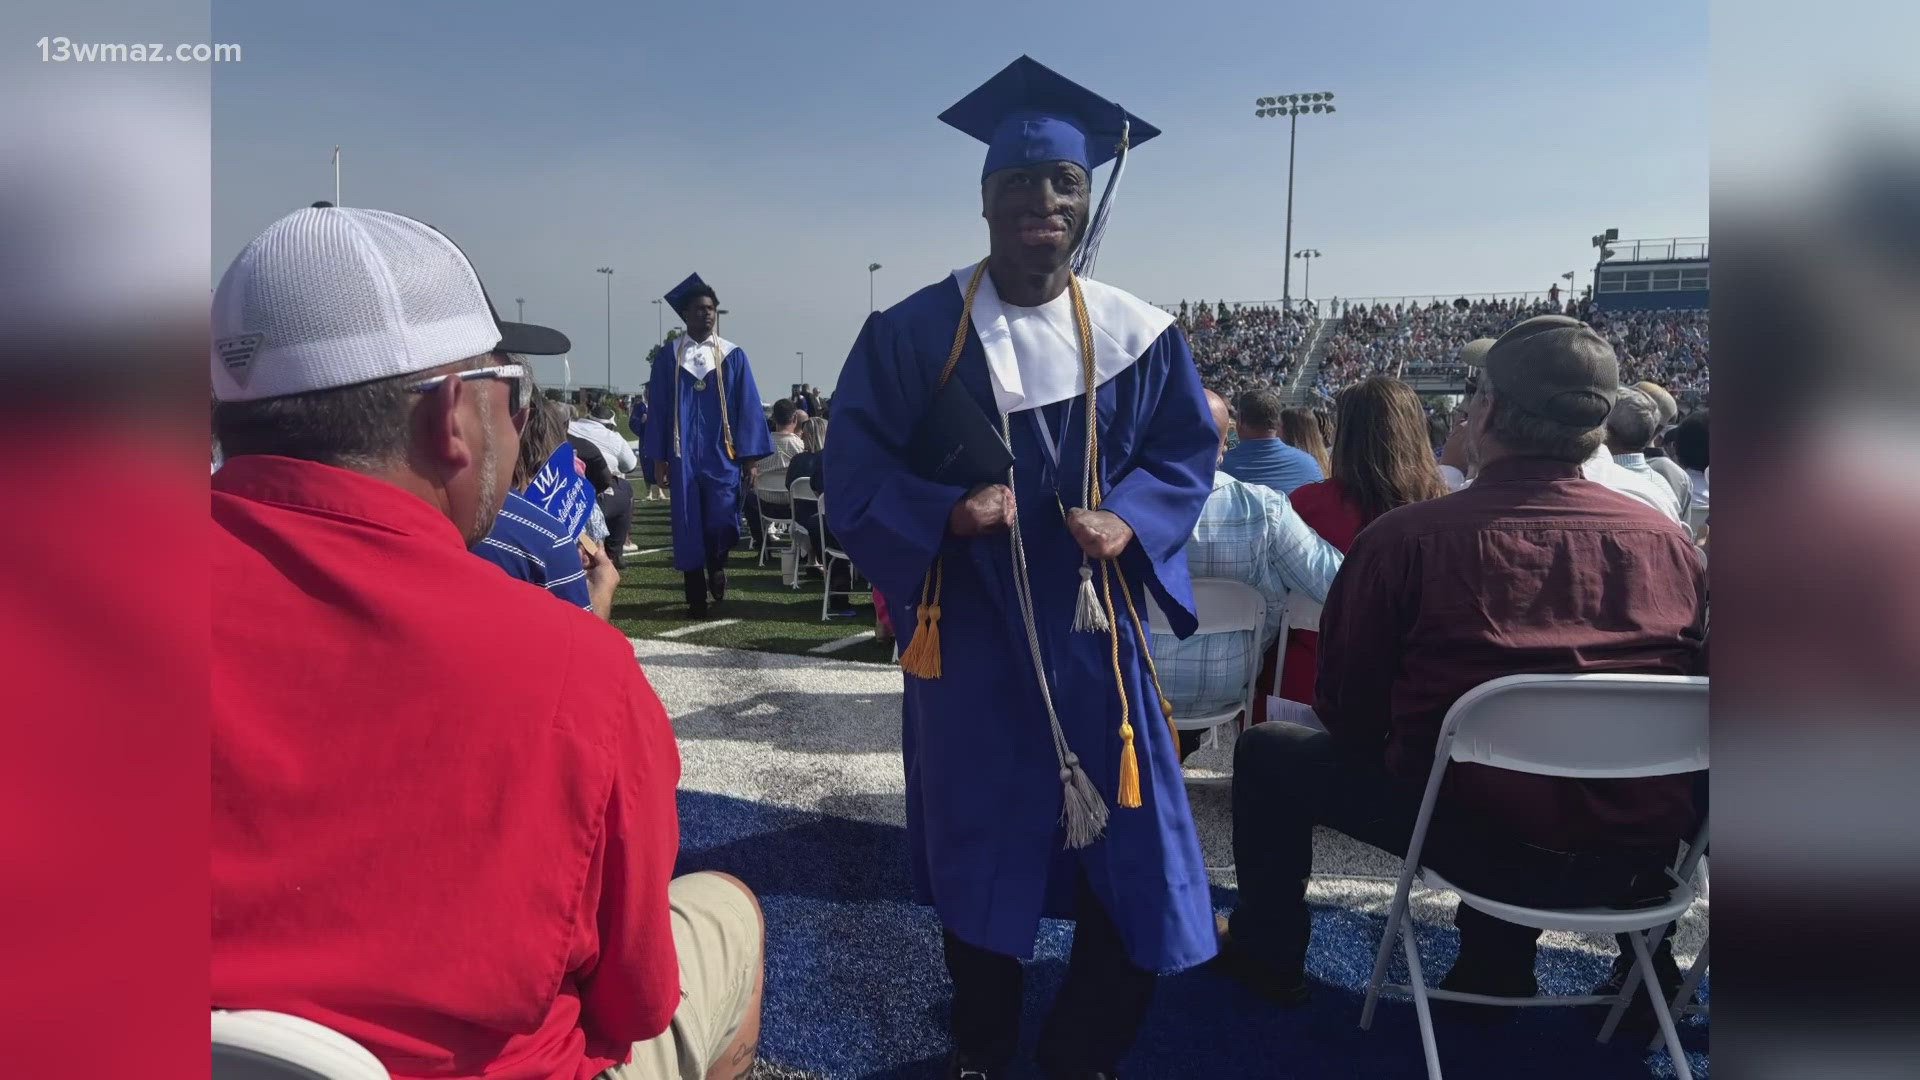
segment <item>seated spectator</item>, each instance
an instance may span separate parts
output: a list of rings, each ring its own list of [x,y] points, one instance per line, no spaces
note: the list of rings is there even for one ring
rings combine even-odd
[[[1674,487],[1664,474],[1653,469],[1646,453],[1659,429],[1659,407],[1649,395],[1635,387],[1626,387],[1621,389],[1608,419],[1606,447],[1615,465],[1661,483],[1673,494],[1672,505],[1676,519],[1684,521],[1691,494],[1691,483],[1685,484],[1686,501],[1682,501],[1682,491]]]
[[[823,464],[824,460],[824,441],[827,428],[827,420],[814,418],[807,420],[800,433],[802,449],[792,457],[785,467],[785,483],[790,492],[795,482],[803,478],[808,480],[816,496],[824,494]],[[821,538],[818,501],[795,505],[795,522],[815,541],[814,558],[818,561],[818,542]]]
[[[616,569],[624,567],[624,552],[631,529],[633,508],[633,491],[626,475],[639,467],[638,454],[618,432],[616,417],[611,407],[603,403],[593,407],[587,415],[573,421],[568,428],[569,436],[597,447],[607,466],[606,486],[600,488],[599,502],[609,530],[606,544],[608,555]]]
[[[1404,382],[1377,375],[1343,389],[1336,398],[1337,430],[1343,434],[1333,447],[1331,478],[1296,489],[1290,500],[1301,519],[1342,553],[1350,550],[1359,531],[1381,515],[1400,506],[1435,498],[1448,493],[1428,445],[1425,420],[1417,395]],[[1314,702],[1319,633],[1314,628],[1291,629],[1280,684],[1280,696],[1303,703]]]
[[[768,506],[782,508],[774,515],[776,520],[785,520],[790,500],[783,493],[787,490],[786,469],[789,461],[802,447],[796,431],[802,415],[792,399],[780,399],[771,406],[767,419],[770,430],[773,453],[756,461],[757,473],[753,478],[742,476],[742,510],[754,548],[763,547],[765,523],[761,508],[763,499]],[[763,495],[760,490],[764,486],[772,490]]]
[[[1692,509],[1692,487],[1685,470],[1668,457],[1662,444],[1665,434],[1678,415],[1678,404],[1670,393],[1657,384],[1649,381],[1642,381],[1633,386],[1652,400],[1659,413],[1655,433],[1644,453],[1647,466],[1666,480],[1675,493],[1683,521]]]
[[[490,532],[472,549],[475,555],[502,568],[513,577],[541,587],[570,604],[591,611],[603,619],[609,617],[619,574],[597,542],[583,542],[568,534],[560,521],[522,495],[564,440],[567,407],[533,393],[510,486]]]
[[[1287,443],[1281,436],[1283,405],[1279,394],[1271,390],[1257,389],[1244,392],[1236,403],[1239,442],[1222,460],[1219,467],[1243,483],[1262,485],[1284,495],[1298,487],[1325,478],[1320,466],[1310,454]]]
[[[1647,504],[1676,522],[1680,521],[1679,504],[1672,488],[1657,476],[1624,468],[1615,463],[1602,441],[1594,447],[1592,457],[1580,467],[1583,477]],[[1461,458],[1473,449],[1473,441],[1462,437],[1450,448],[1451,452],[1443,451],[1441,473],[1450,490],[1459,490],[1466,486],[1474,466],[1470,457]],[[1484,372],[1485,357],[1489,347],[1476,340],[1461,350],[1460,357],[1468,366],[1467,388],[1470,396]],[[1456,427],[1456,432],[1464,435],[1464,427]]]
[[[1314,533],[1293,510],[1287,497],[1269,488],[1242,482],[1216,469],[1213,485],[1186,549],[1190,576],[1236,580],[1256,588],[1268,600],[1267,622],[1258,637],[1242,631],[1195,635],[1183,640],[1169,634],[1153,633],[1151,647],[1162,689],[1171,703],[1175,717],[1202,715],[1221,711],[1242,700],[1238,678],[1250,654],[1266,655],[1275,638],[1289,593],[1298,592],[1322,603],[1341,565],[1341,554]],[[1226,400],[1211,391],[1206,392],[1219,433],[1223,457],[1230,427]],[[1193,751],[1204,732],[1180,732],[1183,756]],[[1264,705],[1264,692],[1255,696]]]
[[[1667,446],[1674,461],[1684,469],[1690,484],[1693,508],[1698,513],[1705,514],[1709,506],[1709,414],[1703,410],[1689,415],[1668,433]]]
[[[498,321],[466,256],[437,230],[399,215],[363,209],[302,209],[270,225],[229,267],[213,298],[215,425],[229,461],[212,481],[211,1007],[283,1011],[325,1024],[364,1046],[397,1078],[691,1078],[743,1074],[758,1036],[763,928],[756,900],[737,880],[709,872],[676,878],[678,755],[669,719],[618,630],[512,580],[467,552],[489,531],[507,490],[530,374],[508,354],[564,354],[567,338],[549,329]]]
[[[1287,724],[1264,724],[1243,734],[1235,752],[1234,839],[1240,893],[1223,945],[1223,967],[1272,1000],[1297,1003],[1307,996],[1304,964],[1311,922],[1305,899],[1316,822],[1398,855],[1407,849],[1444,714],[1463,693],[1494,678],[1521,673],[1610,672],[1694,675],[1702,660],[1706,605],[1704,564],[1677,523],[1580,475],[1582,465],[1602,443],[1618,367],[1606,341],[1567,317],[1548,315],[1515,326],[1489,352],[1468,411],[1481,477],[1463,492],[1400,507],[1381,516],[1358,535],[1326,604],[1316,707],[1325,732]],[[1696,827],[1692,776],[1581,781],[1458,764],[1449,768],[1426,850],[1426,861],[1463,887],[1511,902],[1535,905],[1629,905],[1665,894],[1676,844]],[[1454,918],[1461,935],[1459,955],[1442,988],[1500,996],[1531,995],[1537,932],[1459,906]]]
[[[1303,451],[1312,457],[1322,476],[1326,475],[1330,467],[1327,447],[1330,443],[1324,436],[1324,428],[1315,410],[1297,407],[1283,409],[1281,420],[1281,438],[1289,445]]]

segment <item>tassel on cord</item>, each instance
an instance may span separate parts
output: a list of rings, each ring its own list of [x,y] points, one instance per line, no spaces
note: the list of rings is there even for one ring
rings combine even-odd
[[[1137,754],[1135,747],[1135,734],[1131,724],[1123,721],[1120,731],[1122,742],[1117,802],[1121,808],[1139,808],[1142,804],[1142,797]]]
[[[916,610],[916,629],[912,640],[899,659],[901,669],[907,674],[923,679],[939,679],[942,674],[939,628],[941,609],[938,599],[939,579],[943,576],[941,562],[938,557],[924,579],[921,601]]]
[[[1081,765],[1077,755],[1069,752],[1065,755],[1059,775],[1063,784],[1063,800],[1062,823],[1064,827],[1066,846],[1071,849],[1082,849],[1098,841],[1104,832],[1108,818],[1107,806]]]
[[[1081,580],[1072,629],[1076,631],[1105,633],[1111,629],[1092,581],[1092,568],[1084,557],[1079,573]]]

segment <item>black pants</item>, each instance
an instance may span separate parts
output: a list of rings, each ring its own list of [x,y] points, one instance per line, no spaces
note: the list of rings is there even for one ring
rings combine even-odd
[[[1328,734],[1294,725],[1268,722],[1248,729],[1235,746],[1233,796],[1234,845],[1240,897],[1230,925],[1234,945],[1283,976],[1302,969],[1312,920],[1304,896],[1311,871],[1313,826],[1320,823],[1394,855],[1405,856],[1418,812],[1422,790],[1338,754]],[[1627,904],[1665,893],[1665,868],[1675,851],[1653,848],[1597,853],[1564,853],[1446,824],[1444,815],[1437,813],[1421,860],[1463,888],[1511,903],[1540,906]],[[1483,968],[1523,974],[1531,972],[1539,931],[1493,918],[1461,904],[1456,913],[1461,962]]]
[[[745,535],[751,539],[751,547],[757,550],[763,546],[765,523],[761,514],[759,500],[752,488],[743,482],[741,492],[740,503],[746,526]]]
[[[1128,961],[1118,930],[1082,878],[1076,901],[1078,916],[1066,978],[1041,1033],[1037,1056],[1044,1072],[1051,1077],[1075,1077],[1097,1072],[1113,1073],[1136,1036],[1151,999],[1156,976]],[[1013,1060],[1018,1044],[1023,991],[1024,966],[1018,959],[968,944],[947,932],[944,938],[946,964],[953,983],[951,1026],[954,1047],[965,1064],[992,1070],[1004,1069]]]
[[[612,488],[599,496],[599,505],[608,525],[607,552],[615,568],[623,567],[623,552],[631,532],[633,509],[633,490],[628,480],[622,477],[616,477]]]

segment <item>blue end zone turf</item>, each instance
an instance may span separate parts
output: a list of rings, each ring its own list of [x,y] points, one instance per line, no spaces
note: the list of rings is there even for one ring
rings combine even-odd
[[[683,838],[679,871],[720,870],[739,876],[759,893],[769,925],[762,1059],[837,1080],[903,1080],[937,1077],[944,1057],[948,987],[933,913],[910,902],[904,829],[847,818],[782,809],[725,796],[682,791],[678,797]],[[1123,1067],[1132,1078],[1415,1078],[1425,1076],[1411,1004],[1388,998],[1365,1033],[1356,1026],[1383,918],[1339,907],[1318,907],[1309,962],[1315,998],[1299,1010],[1268,1007],[1204,968],[1161,981],[1145,1030]],[[1526,1009],[1497,1025],[1438,1020],[1441,1061],[1451,1077],[1533,1077],[1573,1080],[1673,1075],[1664,1051],[1644,1051],[1645,1036],[1595,1043],[1602,1009]],[[1014,1075],[1030,1077],[1032,1041],[1064,970],[1072,926],[1048,921],[1027,978],[1026,1059]],[[1572,950],[1543,948],[1538,977],[1544,993],[1585,993],[1607,976],[1608,959]],[[1457,941],[1450,927],[1422,927],[1422,955],[1435,981],[1452,962]],[[1706,1022],[1696,1017],[1680,1024],[1694,1076],[1708,1076]],[[879,817],[848,796],[844,809],[860,818]],[[1215,890],[1216,908],[1232,907],[1232,891]]]

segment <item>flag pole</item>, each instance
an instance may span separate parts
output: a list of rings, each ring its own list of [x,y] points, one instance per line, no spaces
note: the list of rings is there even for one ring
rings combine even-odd
[[[333,152],[334,180],[334,206],[340,206],[340,146],[336,145]]]

